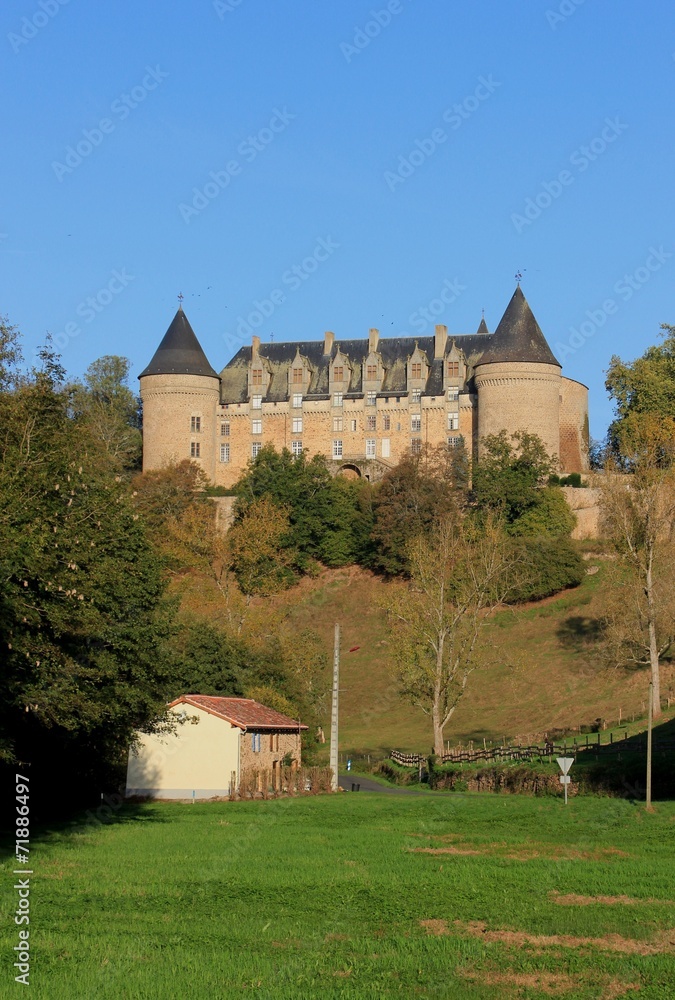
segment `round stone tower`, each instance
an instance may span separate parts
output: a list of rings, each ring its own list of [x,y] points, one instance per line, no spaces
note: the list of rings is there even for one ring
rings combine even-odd
[[[198,463],[212,482],[215,480],[216,458],[216,420],[220,396],[220,378],[208,361],[181,305],[150,363],[139,376],[141,397],[143,406],[143,471],[161,468],[165,465],[191,459]]]
[[[562,383],[561,366],[552,353],[519,285],[518,286],[495,332],[490,338],[485,350],[475,366],[475,383],[477,394],[479,453],[481,439],[488,435],[497,434],[504,428],[509,434],[522,430],[538,435],[542,440],[549,455],[554,456],[557,465],[560,457],[560,402]]]

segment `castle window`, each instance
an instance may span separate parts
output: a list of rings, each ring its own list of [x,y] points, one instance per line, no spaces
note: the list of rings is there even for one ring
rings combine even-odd
[[[344,379],[344,370],[343,366],[336,366],[333,371],[333,375],[334,381],[338,382],[342,382]]]
[[[414,403],[420,403],[421,399],[421,389],[413,389],[411,393],[411,401]]]
[[[421,416],[417,415],[411,417],[411,431],[416,432],[421,432]]]
[[[383,438],[381,441],[381,454],[382,458],[390,458],[390,438]]]
[[[420,379],[422,376],[422,367],[421,363],[411,363],[411,377],[414,379]]]
[[[262,386],[263,380],[263,373],[262,369],[253,369],[252,372],[252,384],[258,386]]]
[[[262,445],[259,441],[252,444],[251,453],[253,458],[255,459],[261,451]]]
[[[447,396],[449,402],[457,402],[459,397],[459,388],[449,388]]]
[[[448,424],[447,427],[448,430],[458,430],[459,426],[459,414],[448,414],[447,421]]]
[[[411,454],[419,454],[421,451],[421,445],[422,443],[420,438],[412,438],[411,441]]]
[[[447,440],[448,447],[454,448],[460,445],[462,441],[461,436],[449,436]]]
[[[251,733],[251,748],[253,752],[257,753],[261,752],[261,733]]]
[[[460,373],[459,370],[459,361],[449,361],[447,364],[447,373],[448,377],[454,378],[458,378]]]
[[[298,417],[292,419],[292,433],[302,433],[302,418],[296,418]]]
[[[383,418],[383,428],[385,431],[389,431],[390,429],[391,424],[391,420],[389,415],[385,415]]]
[[[365,453],[367,458],[374,458],[376,455],[376,439],[366,439],[365,443],[366,447]]]
[[[292,453],[294,457],[299,457],[302,453],[303,449],[301,440],[292,440],[291,445]]]
[[[303,398],[301,393],[297,393],[292,395],[292,404],[293,408],[302,408]]]
[[[377,365],[367,365],[367,372],[366,376],[368,380],[375,380],[377,377]]]
[[[251,432],[254,434],[262,434],[262,421],[257,419],[252,421]]]
[[[222,423],[220,429],[221,436],[230,436],[230,423]]]
[[[222,444],[220,447],[220,461],[223,463],[228,463],[230,460],[230,444]]]
[[[333,396],[333,406],[337,407],[341,407],[343,404],[343,392],[336,392]]]
[[[190,454],[192,458],[200,458],[200,442],[191,442],[190,450]]]
[[[352,433],[355,433],[357,430],[357,420],[353,418],[350,422],[350,428]]]
[[[333,448],[332,452],[333,456],[333,459],[341,459],[343,452],[343,444],[341,439],[333,440]]]
[[[368,431],[372,431],[376,430],[376,425],[377,419],[376,415],[368,415],[366,419],[366,428]]]
[[[191,433],[197,433],[201,431],[201,418],[198,416],[191,416]]]
[[[367,392],[366,397],[366,405],[371,406],[376,406],[377,392],[372,390]]]
[[[302,384],[303,380],[303,368],[292,368],[292,384]]]
[[[251,405],[253,409],[258,409],[262,407],[262,395],[257,395],[251,396]]]
[[[333,417],[333,432],[342,432],[343,428],[343,417]]]

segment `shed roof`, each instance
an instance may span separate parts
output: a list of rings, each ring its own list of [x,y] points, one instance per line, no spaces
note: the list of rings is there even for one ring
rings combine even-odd
[[[305,725],[300,725],[298,721],[259,703],[252,699],[185,694],[171,702],[168,707],[172,708],[180,704],[184,704],[199,708],[243,730],[256,729],[297,731],[299,728],[305,730],[309,728]]]

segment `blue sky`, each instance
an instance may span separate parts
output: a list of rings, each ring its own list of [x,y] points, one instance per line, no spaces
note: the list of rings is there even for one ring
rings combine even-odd
[[[265,340],[318,339],[329,328],[340,338],[363,336],[375,325],[383,336],[432,332],[434,322],[446,323],[451,333],[475,332],[483,310],[493,331],[512,294],[518,270],[527,298],[565,373],[591,386],[591,434],[601,438],[612,415],[602,376],[613,352],[632,359],[657,340],[660,322],[675,322],[672,290],[675,273],[673,92],[675,88],[675,19],[671,2],[657,0],[641,7],[623,0],[529,0],[516,4],[414,0],[266,3],[261,0],[88,4],[81,0],[9,0],[0,13],[4,151],[0,240],[0,312],[21,328],[28,359],[50,331],[73,376],[102,354],[125,354],[136,376],[149,360],[175,312],[178,294],[212,365],[220,369],[254,330]]]

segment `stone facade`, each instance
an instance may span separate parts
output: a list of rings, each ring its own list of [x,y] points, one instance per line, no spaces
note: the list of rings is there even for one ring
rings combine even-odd
[[[483,321],[474,335],[449,335],[446,326],[437,326],[432,337],[382,339],[375,328],[364,339],[338,341],[330,331],[321,340],[264,345],[254,336],[251,346],[240,350],[217,376],[180,309],[148,368],[140,375],[144,414],[144,471],[186,457],[199,462],[213,484],[231,488],[263,445],[326,457],[336,471],[377,479],[405,455],[430,446],[464,444],[470,455],[477,456],[480,439],[489,434],[527,430],[540,436],[564,473],[587,470],[588,442],[587,387],[562,376],[561,371],[519,287],[493,335]]]
[[[273,770],[281,766],[283,759],[289,754],[293,763],[299,765],[301,761],[301,741],[298,732],[274,732],[249,729],[246,733],[241,735],[240,752],[240,766],[242,772],[249,770]]]

